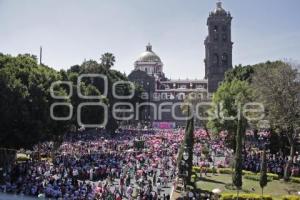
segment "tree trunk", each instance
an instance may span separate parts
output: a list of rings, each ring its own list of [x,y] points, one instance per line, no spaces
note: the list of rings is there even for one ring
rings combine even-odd
[[[291,174],[291,170],[290,169],[293,163],[293,160],[295,152],[295,144],[293,138],[288,136],[289,141],[290,145],[290,153],[289,157],[290,156],[288,161],[285,167],[284,172],[284,180],[287,181],[289,180]]]
[[[206,132],[209,140],[211,140],[211,138],[210,134],[206,125],[205,124],[204,129]]]

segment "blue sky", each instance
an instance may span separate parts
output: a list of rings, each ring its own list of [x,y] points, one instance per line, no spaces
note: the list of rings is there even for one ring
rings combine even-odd
[[[0,52],[15,55],[19,53],[30,53],[38,55],[40,45],[43,45],[43,62],[48,65],[57,69],[66,69],[72,65],[79,64],[85,59],[98,59],[103,52],[111,52],[115,54],[117,62],[114,68],[128,74],[133,68],[133,63],[140,53],[144,51],[145,45],[149,42],[153,45],[153,49],[161,58],[164,63],[164,71],[168,78],[204,78],[204,40],[207,34],[206,20],[209,12],[215,8],[216,0],[23,0],[0,0]],[[231,12],[233,19],[232,23],[233,59],[233,64],[253,64],[267,60],[290,59],[300,62],[300,0],[223,0],[223,7]]]

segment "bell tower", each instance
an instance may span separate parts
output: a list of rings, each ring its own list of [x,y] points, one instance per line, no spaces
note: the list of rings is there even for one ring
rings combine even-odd
[[[225,73],[227,70],[232,68],[232,46],[233,44],[231,40],[231,22],[232,18],[230,13],[225,11],[222,7],[222,3],[218,1],[216,7],[214,11],[210,12],[209,16],[207,20],[208,31],[208,35],[205,40],[204,44],[205,44],[205,78],[208,79],[208,92],[212,93],[216,91],[221,81],[223,81]]]

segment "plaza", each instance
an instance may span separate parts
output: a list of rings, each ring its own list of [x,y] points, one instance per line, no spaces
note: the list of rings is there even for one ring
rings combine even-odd
[[[276,2],[268,3],[255,0],[235,3],[219,1],[213,3],[191,0],[187,2],[176,1],[146,2],[128,1],[74,2],[70,3],[50,1],[15,4],[4,0],[0,4],[0,23],[4,27],[0,34],[0,200],[35,199],[79,200],[300,200],[300,65],[297,56],[300,28],[291,21],[298,17],[299,2],[292,0],[288,3]],[[39,52],[33,51],[33,46],[39,46]],[[271,23],[268,19],[280,16]],[[293,59],[281,59],[287,55]]]

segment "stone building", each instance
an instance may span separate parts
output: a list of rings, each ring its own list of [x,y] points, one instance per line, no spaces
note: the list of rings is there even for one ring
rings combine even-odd
[[[205,47],[205,57],[204,61],[205,67],[205,77],[202,79],[184,79],[170,80],[166,78],[163,69],[163,63],[160,57],[153,50],[151,44],[148,44],[145,51],[141,53],[137,60],[134,63],[134,70],[130,73],[128,77],[130,81],[140,84],[149,95],[148,101],[158,106],[164,104],[164,109],[172,109],[170,105],[165,105],[168,102],[174,104],[182,102],[189,93],[194,92],[204,98],[212,96],[210,95],[217,90],[219,84],[223,81],[225,72],[232,68],[232,47],[233,43],[231,41],[231,22],[232,18],[229,12],[225,11],[222,7],[221,2],[218,2],[214,11],[210,12],[207,22],[208,30],[208,35],[204,41]],[[175,120],[170,113],[163,113],[160,119],[155,117],[151,107],[149,106],[145,115],[142,120],[155,121],[175,121],[179,125],[183,124],[186,121]],[[174,111],[174,112],[182,116],[183,116],[178,105]]]
[[[226,12],[222,7],[221,2],[218,2],[215,10],[209,14],[207,21],[208,31],[208,35],[204,42],[205,46],[205,51],[206,53],[204,63],[205,61],[205,77],[208,81],[208,92],[211,93],[215,92],[217,90],[219,83],[223,81],[224,75],[227,70],[232,68],[232,46],[233,44],[231,40],[231,22],[232,18],[229,12]]]

